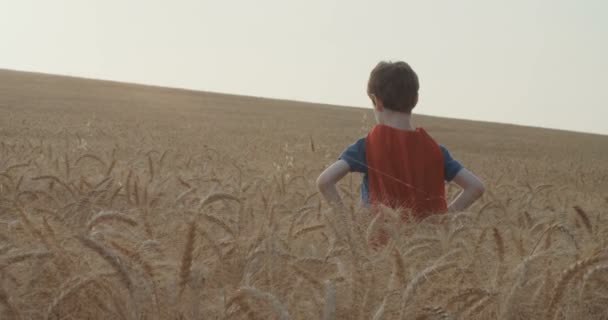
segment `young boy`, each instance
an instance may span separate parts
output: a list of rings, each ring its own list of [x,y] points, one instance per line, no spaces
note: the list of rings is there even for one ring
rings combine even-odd
[[[418,221],[431,214],[465,210],[484,193],[484,186],[480,180],[457,161],[453,159],[446,148],[437,144],[422,128],[416,128],[412,123],[412,111],[418,101],[419,84],[417,75],[406,62],[380,62],[372,71],[369,78],[367,92],[374,106],[374,112],[377,123],[364,138],[359,139],[345,150],[337,161],[325,170],[317,179],[318,188],[328,202],[341,205],[342,201],[335,185],[349,172],[359,172],[364,174],[361,189],[362,202],[366,205],[376,206],[381,204],[397,209],[408,209]],[[462,191],[448,207],[445,196],[445,183],[452,181],[461,186]]]

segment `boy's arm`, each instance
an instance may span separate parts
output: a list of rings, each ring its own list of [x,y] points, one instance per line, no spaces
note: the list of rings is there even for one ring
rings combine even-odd
[[[483,183],[472,173],[465,168],[462,168],[458,173],[451,181],[455,183],[463,189],[452,203],[449,205],[448,210],[450,212],[461,211],[466,209],[472,205],[475,201],[481,197],[485,190]]]
[[[338,160],[331,165],[325,170],[321,173],[317,180],[317,186],[320,192],[323,196],[330,204],[334,205],[343,206],[342,200],[340,196],[336,187],[336,183],[342,179],[350,170],[350,166],[346,161],[342,160]]]

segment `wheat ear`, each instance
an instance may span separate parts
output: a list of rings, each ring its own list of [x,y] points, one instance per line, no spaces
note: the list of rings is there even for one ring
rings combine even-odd
[[[496,246],[496,250],[497,256],[501,264],[504,262],[505,252],[504,240],[497,228],[493,227],[493,235]]]
[[[308,233],[320,230],[322,230],[326,227],[325,226],[324,224],[319,224],[315,225],[304,227],[298,230],[294,233],[293,238],[296,239],[301,236]]]
[[[234,201],[240,204],[241,204],[241,200],[238,198],[230,194],[222,193],[213,193],[201,201],[199,205],[199,210],[203,209],[206,206],[214,202],[222,200],[227,200]]]
[[[116,212],[103,212],[103,211],[91,218],[87,225],[87,230],[91,230],[97,225],[103,222],[114,221],[124,223],[132,227],[139,225],[137,221],[123,214]]]
[[[577,214],[581,219],[583,223],[589,234],[592,234],[592,225],[589,218],[587,214],[582,208],[578,206],[574,206],[574,209]]]
[[[591,265],[596,263],[602,260],[602,255],[596,255],[589,258],[582,260],[580,260],[573,264],[563,271],[561,276],[555,288],[546,313],[546,319],[549,320],[553,319],[555,314],[557,311],[559,303],[570,281],[580,272],[584,270]]]
[[[410,297],[413,297],[418,288],[425,282],[428,280],[429,276],[434,273],[436,274],[457,266],[457,263],[453,262],[445,263],[438,265],[434,265],[427,268],[417,274],[408,285],[403,295],[402,301],[406,304],[409,301]]]
[[[232,229],[227,223],[215,216],[206,213],[202,215],[203,218],[209,222],[218,226],[224,230],[230,235],[234,238],[236,237],[235,233]]]
[[[400,315],[399,319],[405,319],[407,312],[412,304],[411,301],[411,297],[414,297],[417,290],[423,283],[427,281],[430,275],[439,273],[444,271],[458,266],[457,262],[442,262],[447,260],[451,257],[459,253],[462,250],[455,250],[448,253],[441,257],[432,265],[423,270],[416,275],[410,282],[406,288],[402,296],[401,301]]]
[[[76,166],[79,165],[80,161],[81,161],[88,158],[96,161],[103,167],[101,168],[106,168],[107,166],[107,164],[101,159],[99,157],[92,154],[85,154],[78,158],[75,163]]]
[[[133,283],[129,273],[126,268],[123,264],[123,260],[119,256],[112,252],[107,249],[97,242],[88,237],[80,235],[76,237],[84,246],[90,249],[96,253],[112,266],[117,272],[126,288],[132,293]]]

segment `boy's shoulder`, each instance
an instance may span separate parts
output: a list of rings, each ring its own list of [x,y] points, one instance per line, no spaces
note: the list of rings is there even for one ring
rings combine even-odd
[[[366,141],[366,137],[361,137],[356,140],[345,149],[345,151],[360,153],[364,155],[365,153]]]
[[[364,154],[365,153],[366,141],[366,136],[359,138],[356,140],[345,149],[345,152],[350,150],[351,152],[355,151],[360,152]],[[446,147],[442,144],[438,143],[435,139],[431,137],[437,144],[441,150],[444,155],[449,155],[450,153],[447,147]]]
[[[345,149],[341,154],[338,159],[343,160],[347,162],[352,172],[356,172],[367,173],[366,150],[366,137],[364,136],[356,140]],[[446,181],[451,181],[454,177],[463,167],[458,161],[454,159],[448,149],[443,144],[438,144],[439,147],[443,156],[444,170]]]
[[[346,161],[353,172],[360,172],[365,173],[367,170],[365,150],[365,142],[367,138],[363,137],[358,139],[353,143],[346,148],[340,155],[339,160],[343,160]]]
[[[346,148],[343,152],[344,153],[358,154],[365,155],[366,141],[366,136],[359,138],[349,145]],[[450,155],[449,149],[442,144],[438,143],[437,144],[441,150],[444,155]]]

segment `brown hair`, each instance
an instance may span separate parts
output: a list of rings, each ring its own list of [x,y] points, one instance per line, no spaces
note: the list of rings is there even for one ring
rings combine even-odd
[[[372,70],[369,78],[367,92],[374,95],[383,102],[385,108],[396,111],[410,113],[417,103],[419,85],[418,76],[408,64],[402,61],[394,62],[390,62],[382,61]]]

